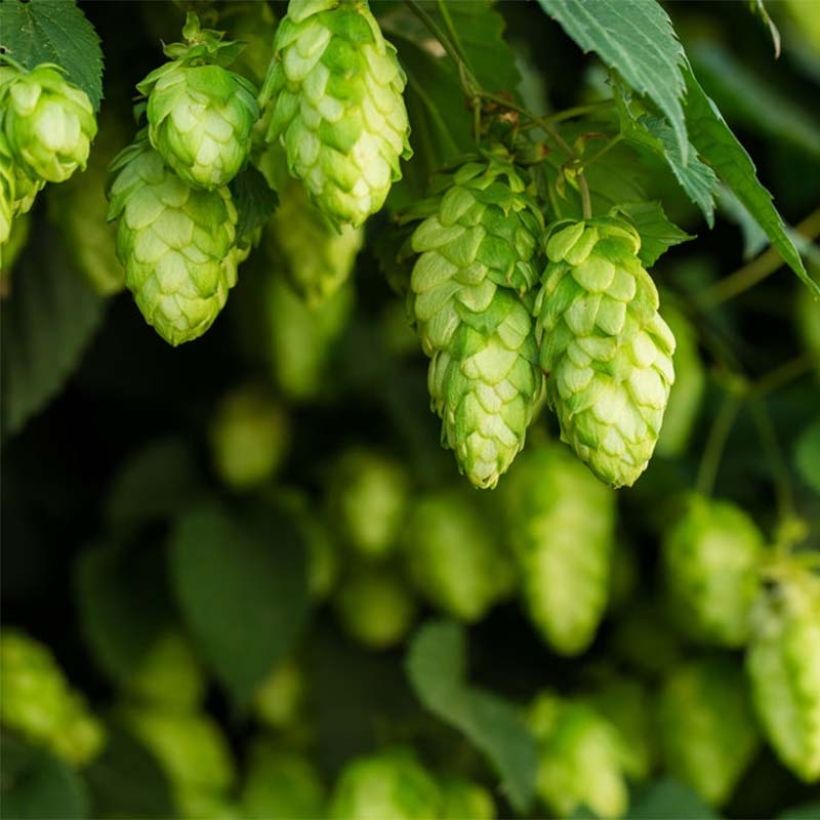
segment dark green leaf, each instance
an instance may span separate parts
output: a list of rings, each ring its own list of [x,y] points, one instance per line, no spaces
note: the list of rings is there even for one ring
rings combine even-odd
[[[168,781],[152,754],[126,732],[115,726],[111,726],[104,751],[87,769],[86,774],[90,789],[94,817],[123,818],[167,818],[175,814]]]
[[[638,793],[627,814],[627,820],[717,820],[717,816],[709,806],[705,804],[693,790],[672,779],[664,778],[648,785]]]
[[[820,418],[802,432],[795,446],[794,459],[795,465],[804,481],[820,494]]]
[[[688,161],[688,142],[682,102],[685,87],[682,71],[686,63],[684,52],[666,12],[655,0],[537,0],[545,12],[557,20],[567,34],[585,51],[593,51],[610,67],[616,70],[634,90],[649,97],[665,115],[671,125],[684,164]]]
[[[11,296],[4,301],[0,341],[3,378],[2,405],[3,434],[17,433],[31,416],[41,409],[54,397],[77,366],[101,320],[106,302],[92,290],[78,274],[66,264],[66,254],[56,231],[45,225],[38,225],[39,237],[37,243],[31,243],[15,266]]]
[[[114,681],[126,680],[173,616],[166,580],[164,555],[160,550],[142,547],[129,549],[118,545],[108,545],[87,550],[78,559],[75,572],[76,599],[84,638],[100,668]]]
[[[704,161],[708,162],[758,222],[784,260],[808,287],[820,296],[820,287],[810,279],[797,250],[788,235],[785,224],[772,202],[772,196],[764,186],[758,181],[754,164],[748,154],[729,128],[719,111],[705,93],[689,67],[686,72],[687,91],[686,102],[686,117],[692,143]]]
[[[668,220],[659,202],[635,202],[618,205],[615,210],[626,215],[635,226],[641,238],[641,248],[639,252],[639,258],[645,267],[651,267],[664,252],[670,247],[689,240],[693,238]]]
[[[815,801],[788,809],[778,815],[778,820],[816,820],[820,815],[820,801]]]
[[[0,791],[3,817],[15,820],[77,820],[88,816],[88,803],[85,784],[68,764],[42,749],[35,749],[5,732],[0,739],[3,769]]]
[[[253,232],[264,224],[273,213],[278,205],[278,194],[271,189],[262,173],[254,167],[249,165],[232,181],[231,188],[235,204],[237,208],[237,237],[239,242],[251,240]]]
[[[517,711],[511,704],[492,694],[470,686],[467,680],[466,636],[464,628],[452,622],[436,621],[422,627],[412,641],[406,661],[408,675],[418,698],[427,709],[462,732],[489,757],[502,780],[502,785],[512,805],[520,812],[525,812],[533,799],[537,772],[537,748],[536,743]]]
[[[292,648],[304,625],[308,610],[305,546],[294,523],[283,513],[256,506],[242,509],[233,514],[214,502],[183,515],[177,521],[171,543],[171,568],[179,604],[204,657],[240,704],[245,702],[255,687],[278,661]]]
[[[113,481],[106,507],[106,514],[110,526],[117,529],[126,530],[141,524],[169,517],[195,500],[202,490],[201,478],[192,453],[184,441],[175,437],[153,441],[126,460]]]
[[[31,69],[44,62],[56,63],[66,70],[68,79],[86,92],[97,111],[102,97],[102,81],[103,57],[96,31],[73,0],[4,0],[0,5],[0,47],[25,68]]]

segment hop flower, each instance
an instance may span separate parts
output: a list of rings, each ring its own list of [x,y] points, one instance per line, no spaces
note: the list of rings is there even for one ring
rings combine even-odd
[[[674,374],[672,361],[675,339],[658,312],[658,296],[653,281],[636,256],[641,242],[636,230],[621,220],[609,218],[554,225],[546,245],[548,263],[536,304],[540,337],[540,364],[547,374],[548,399],[558,415],[562,438],[602,481],[615,487],[633,484],[648,464],[657,441]]]
[[[593,640],[606,606],[614,541],[615,508],[613,493],[598,482],[561,444],[538,445],[525,453],[511,471],[503,496],[508,532],[519,563],[523,595],[530,618],[548,643],[559,653],[573,655],[584,651]]]
[[[69,178],[77,169],[85,167],[97,128],[92,104],[85,92],[65,80],[62,69],[56,65],[45,63],[28,72],[17,72],[15,76],[0,83],[0,108],[2,112],[2,127],[12,155],[22,171],[33,180],[59,183]],[[18,191],[17,199],[23,198]]]
[[[334,221],[359,226],[382,206],[393,182],[401,177],[399,160],[410,156],[408,119],[402,95],[406,80],[392,45],[386,42],[365,0],[291,0],[286,17],[280,22],[274,42],[274,53],[262,93],[262,100],[274,100],[267,141],[282,140],[291,173],[302,180],[320,208]]]
[[[534,260],[542,219],[516,169],[502,157],[490,157],[486,162],[466,162],[447,180],[437,198],[423,205],[424,219],[409,239],[413,252],[419,254],[411,275],[411,304],[423,348],[431,359],[428,382],[433,408],[443,420],[442,443],[455,451],[460,469],[476,487],[493,488],[523,446],[527,428],[539,403],[543,381],[536,363],[537,353],[530,311],[523,295],[536,279]]]
[[[729,647],[741,647],[748,638],[750,612],[758,591],[760,563],[764,552],[764,539],[756,525],[744,512],[728,502],[714,501],[698,496],[689,497],[682,515],[666,532],[663,543],[663,562],[672,611],[682,628],[692,636],[706,642]]]
[[[208,329],[226,302],[229,290],[236,282],[236,258],[233,251],[237,215],[227,188],[208,191],[195,190],[167,168],[159,155],[141,138],[122,152],[111,167],[116,176],[109,190],[109,219],[118,219],[117,251],[126,273],[126,282],[147,322],[170,344],[175,345],[197,338]]]
[[[753,629],[747,655],[747,666],[751,681],[754,704],[768,738],[780,758],[794,773],[807,782],[817,782],[820,778],[820,578],[796,567],[789,566],[786,576],[776,580],[772,588],[762,593],[753,611]]]

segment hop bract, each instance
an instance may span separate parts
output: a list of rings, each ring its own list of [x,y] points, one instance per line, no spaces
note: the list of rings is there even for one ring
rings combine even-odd
[[[537,365],[537,351],[526,293],[537,277],[534,264],[542,218],[516,168],[502,158],[493,157],[483,162],[466,162],[447,180],[436,199],[425,205],[426,217],[411,236],[412,251],[419,254],[411,276],[412,310],[424,350],[431,359],[428,382],[433,408],[443,420],[442,441],[455,452],[460,469],[476,487],[493,488],[524,445],[525,435],[541,396],[543,380]]]
[[[173,61],[152,72],[138,87],[144,93],[148,93],[147,112],[150,142],[166,162],[183,180],[195,187],[211,190],[227,184],[239,171],[246,161],[250,147],[251,130],[259,114],[253,86],[247,79],[219,65],[188,65],[183,61]]]
[[[675,338],[658,312],[658,294],[652,279],[639,261],[640,237],[633,227],[621,220],[606,218],[555,225],[546,244],[548,263],[536,305],[540,335],[540,363],[548,375],[546,392],[560,422],[562,437],[601,480],[615,487],[632,485],[647,466],[657,441],[674,374],[672,359]]]
[[[0,108],[2,112],[2,127],[12,155],[25,174],[35,180],[59,183],[67,179],[79,168],[84,168],[90,152],[90,145],[96,134],[97,127],[92,104],[85,92],[65,80],[61,68],[56,65],[45,63],[28,72],[19,72],[12,78],[0,84]]]
[[[358,226],[383,205],[393,181],[401,177],[399,160],[410,156],[408,119],[402,95],[406,80],[393,47],[385,39],[366,2],[359,0],[291,0],[286,17],[281,21],[274,42],[274,54],[262,94],[264,100],[272,99],[273,108],[267,140],[282,139],[291,173],[303,181],[321,209],[333,220]]]
[[[126,272],[126,282],[147,322],[170,344],[175,345],[197,338],[208,329],[225,304],[229,290],[236,282],[236,258],[232,252],[236,233],[236,212],[227,187],[205,192],[191,187],[165,166],[160,156],[142,139],[121,153],[112,166],[115,178],[109,192],[109,219],[118,219],[117,252]]]
[[[7,241],[10,233],[12,220],[15,213],[15,178],[13,161],[7,141],[1,130],[0,132],[0,247]]]

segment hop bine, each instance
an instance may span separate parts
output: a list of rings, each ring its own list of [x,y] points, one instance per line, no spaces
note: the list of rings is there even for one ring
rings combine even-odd
[[[260,99],[273,102],[267,141],[282,140],[291,173],[302,180],[322,211],[335,222],[359,226],[382,206],[393,182],[401,178],[399,160],[410,156],[408,117],[402,96],[406,81],[392,45],[387,43],[365,0],[290,0],[287,16],[280,22],[274,42],[274,53]]]
[[[147,322],[169,343],[175,346],[198,337],[208,329],[225,304],[229,289],[235,284],[237,259],[234,247],[237,215],[228,188],[205,191],[193,188],[173,173],[142,136],[137,142],[125,150],[114,160],[111,171],[115,176],[109,190],[109,219],[118,219],[117,252],[125,268],[126,282]]]
[[[411,309],[425,353],[431,357],[428,380],[433,409],[443,420],[442,437],[444,445],[454,450],[460,469],[476,487],[493,488],[524,445],[526,430],[538,406],[543,387],[527,291],[536,280],[535,259],[543,220],[517,169],[502,155],[489,155],[482,161],[467,161],[445,180],[438,194],[414,210],[408,218],[426,217],[409,238],[411,250],[418,255],[411,277]]]
[[[672,359],[676,340],[658,312],[658,294],[652,279],[639,261],[640,237],[631,225],[614,217],[554,225],[546,243],[548,262],[536,303],[541,365],[548,375],[546,394],[559,419],[562,437],[601,480],[614,487],[631,486],[646,468],[657,441],[674,374]]]

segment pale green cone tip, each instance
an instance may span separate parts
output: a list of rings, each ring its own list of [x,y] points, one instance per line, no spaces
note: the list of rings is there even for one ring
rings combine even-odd
[[[540,343],[540,363],[547,376],[547,396],[558,417],[562,437],[601,480],[614,487],[631,486],[646,468],[656,444],[674,376],[672,357],[675,347],[675,338],[658,312],[658,295],[653,281],[639,261],[640,237],[633,227],[620,219],[605,218],[554,226],[546,241],[547,265],[535,307]]]
[[[109,191],[109,219],[118,219],[117,252],[126,272],[126,283],[144,317],[168,343],[175,346],[199,337],[209,328],[226,302],[229,289],[235,284],[237,259],[234,249],[237,214],[227,187],[205,192],[192,188],[165,166],[160,155],[142,140],[121,153],[112,166],[115,177]]]
[[[274,42],[274,53],[260,98],[273,107],[267,141],[280,140],[286,151],[290,173],[301,180],[321,210],[336,223],[358,226],[382,207],[393,182],[401,178],[400,159],[410,157],[408,117],[402,94],[407,80],[398,62],[394,47],[386,41],[366,3],[322,0],[292,0],[288,15],[279,24]]]
[[[3,111],[2,126],[11,153],[23,173],[30,177],[32,181],[61,182],[66,180],[79,168],[85,167],[97,128],[93,107],[86,93],[65,79],[60,66],[44,63],[30,71],[17,73],[0,86],[0,107]]]

